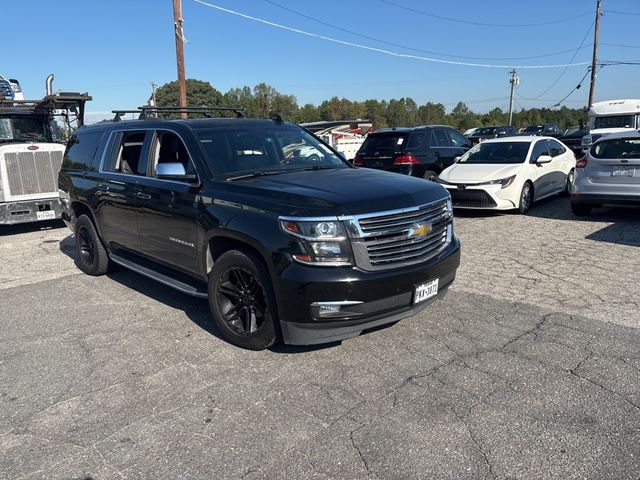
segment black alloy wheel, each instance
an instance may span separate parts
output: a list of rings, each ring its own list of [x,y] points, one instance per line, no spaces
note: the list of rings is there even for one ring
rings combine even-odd
[[[518,209],[519,213],[524,214],[528,211],[531,206],[533,198],[533,190],[530,182],[526,181],[521,191],[519,207]]]
[[[91,219],[86,215],[80,215],[75,223],[75,237],[78,254],[77,265],[84,273],[95,276],[103,275],[109,271],[111,266],[106,249],[104,247],[98,235],[95,227]]]
[[[209,304],[214,321],[226,339],[235,345],[252,350],[260,350],[270,347],[276,340],[274,320],[275,303],[267,271],[261,261],[250,254],[234,250],[225,253],[217,259],[209,276]]]

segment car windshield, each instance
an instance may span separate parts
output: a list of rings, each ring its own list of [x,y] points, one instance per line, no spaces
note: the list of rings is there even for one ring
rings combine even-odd
[[[602,140],[594,145],[591,151],[591,155],[596,158],[618,159],[621,158],[640,158],[640,138],[634,138],[632,139],[620,139]]]
[[[611,116],[599,117],[595,118],[594,129],[611,128],[635,128],[635,115],[619,115],[617,116]]]
[[[0,142],[52,142],[51,133],[47,117],[39,115],[35,116],[12,115],[0,117]]]
[[[477,145],[467,152],[459,161],[459,163],[476,164],[516,164],[525,162],[530,145],[530,142],[494,142],[490,143],[484,142]]]
[[[496,135],[497,128],[495,127],[483,127],[485,128],[480,128],[476,130],[473,134],[475,136],[481,136]]]
[[[360,148],[358,154],[364,156],[390,156],[396,153],[402,152],[403,146],[405,143],[408,135],[405,133],[392,132],[386,133],[369,135]]]
[[[286,126],[240,128],[236,129],[208,129],[196,130],[196,134],[206,159],[214,171],[229,179],[237,177],[283,173],[298,170],[334,168],[348,168],[347,164],[328,147],[310,134],[298,127]]]
[[[527,126],[524,130],[525,133],[534,133],[543,131],[543,125],[530,125],[532,126]]]

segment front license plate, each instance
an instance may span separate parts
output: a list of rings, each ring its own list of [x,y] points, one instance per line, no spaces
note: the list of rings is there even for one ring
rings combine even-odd
[[[46,220],[55,219],[55,211],[51,210],[47,210],[49,211],[42,211],[36,212],[37,218],[39,220]]]
[[[415,287],[414,304],[419,303],[437,295],[438,289],[439,279],[436,279],[419,285]]]
[[[635,168],[629,167],[614,167],[612,172],[612,176],[624,176],[633,177],[635,173]]]

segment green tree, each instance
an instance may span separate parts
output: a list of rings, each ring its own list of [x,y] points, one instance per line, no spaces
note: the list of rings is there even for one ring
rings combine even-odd
[[[211,107],[220,106],[224,106],[225,102],[222,94],[207,82],[194,79],[186,79],[187,106],[207,106]],[[179,106],[179,94],[177,80],[163,85],[156,91],[156,106]],[[200,116],[199,114],[189,116]]]

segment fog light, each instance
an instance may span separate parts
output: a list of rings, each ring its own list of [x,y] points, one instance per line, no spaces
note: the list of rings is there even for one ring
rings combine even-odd
[[[328,302],[313,302],[311,305],[312,315],[314,319],[332,319],[356,316],[363,314],[361,312],[351,311],[348,307],[359,305],[363,303],[362,301],[330,301]]]

